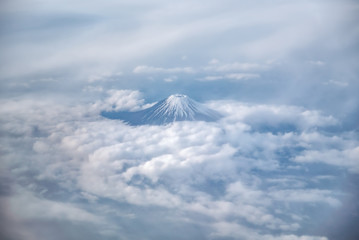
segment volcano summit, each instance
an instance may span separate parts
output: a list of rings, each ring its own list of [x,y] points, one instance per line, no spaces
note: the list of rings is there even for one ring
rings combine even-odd
[[[179,94],[174,94],[165,99],[160,101],[151,107],[140,111],[134,112],[103,112],[100,114],[104,117],[111,119],[120,119],[132,125],[162,125],[177,121],[215,121],[221,117],[221,115],[215,111],[208,108],[202,104],[192,99],[185,95]]]

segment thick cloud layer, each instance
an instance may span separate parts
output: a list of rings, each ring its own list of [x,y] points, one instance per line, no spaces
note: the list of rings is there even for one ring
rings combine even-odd
[[[109,99],[116,99],[114,109],[127,109],[130,103],[138,101],[139,91],[109,91],[110,97],[98,102],[80,106],[59,105],[29,100],[3,101],[1,132],[2,136],[3,192],[1,200],[6,227],[5,234],[31,239],[48,239],[54,230],[39,234],[43,221],[49,221],[50,226],[56,226],[64,231],[57,237],[71,239],[87,237],[85,229],[91,229],[94,239],[117,239],[150,238],[165,239],[170,236],[176,239],[203,238],[221,239],[225,237],[236,239],[327,239],[329,233],[320,229],[326,214],[340,211],[346,198],[352,192],[344,192],[338,183],[345,180],[345,173],[359,174],[357,153],[359,144],[354,132],[334,134],[329,130],[341,123],[334,117],[300,107],[272,105],[255,105],[232,101],[214,101],[208,104],[225,116],[217,122],[179,122],[163,126],[129,126],[120,121],[101,118],[95,110],[92,114],[88,109],[106,108]],[[181,228],[182,234],[178,236],[170,231]],[[73,236],[71,230],[81,235]],[[137,226],[145,231],[138,231]],[[73,229],[68,229],[74,223]]]

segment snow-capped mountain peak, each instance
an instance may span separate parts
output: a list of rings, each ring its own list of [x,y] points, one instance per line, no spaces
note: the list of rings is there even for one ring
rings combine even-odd
[[[160,115],[169,117],[173,117],[175,122],[178,119],[186,118],[188,120],[195,120],[196,111],[197,112],[203,110],[199,103],[196,102],[185,95],[179,94],[175,94],[170,96],[163,101],[157,106],[159,107],[154,110],[155,115]]]
[[[170,95],[165,101],[167,105],[169,108],[178,110],[186,108],[188,105],[190,100],[186,95],[180,94],[173,94],[175,95]]]
[[[185,95],[180,94],[176,94],[169,96],[164,102],[158,110],[166,114],[172,114],[175,116],[181,117],[187,115],[193,115],[193,111],[192,106],[193,104],[191,100]]]
[[[149,108],[136,112],[103,112],[102,116],[112,119],[121,119],[128,123],[132,125],[141,125],[145,124],[156,125],[160,125],[178,121],[214,121],[220,118],[220,114],[208,108],[204,105],[196,101],[185,95],[181,94],[174,94],[165,99],[160,101],[156,104]]]

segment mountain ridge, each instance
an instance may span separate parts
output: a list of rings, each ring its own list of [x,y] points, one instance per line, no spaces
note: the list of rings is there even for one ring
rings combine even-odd
[[[101,115],[106,118],[113,119],[119,119],[131,125],[163,125],[178,121],[203,121],[210,122],[218,120],[221,116],[219,113],[192,99],[186,95],[182,94],[173,94],[167,98],[160,101],[151,107],[135,112],[101,112]]]

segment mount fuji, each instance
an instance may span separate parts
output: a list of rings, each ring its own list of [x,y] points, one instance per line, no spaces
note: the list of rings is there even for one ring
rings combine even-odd
[[[106,118],[113,119],[120,119],[126,122],[131,125],[163,125],[177,121],[204,121],[209,122],[218,120],[221,116],[218,112],[210,109],[198,102],[185,95],[179,94],[174,94],[165,99],[160,101],[151,107],[146,109],[135,112],[102,112],[101,115]]]

